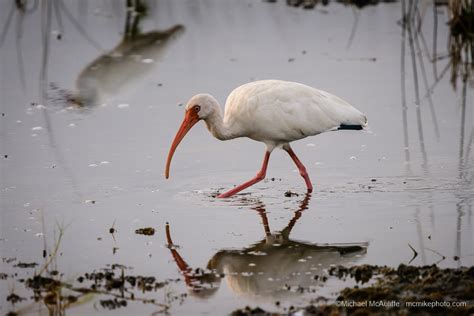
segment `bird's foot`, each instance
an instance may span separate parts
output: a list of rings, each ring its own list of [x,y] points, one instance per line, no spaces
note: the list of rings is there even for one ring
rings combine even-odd
[[[238,186],[234,188],[218,195],[217,198],[228,198],[236,194],[245,188],[246,187]]]
[[[232,196],[233,195],[235,194],[229,191],[218,195],[217,198],[227,198]]]

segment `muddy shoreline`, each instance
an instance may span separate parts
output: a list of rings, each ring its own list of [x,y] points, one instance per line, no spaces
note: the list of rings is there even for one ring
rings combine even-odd
[[[401,315],[410,314],[429,315],[433,314],[448,315],[471,315],[474,311],[474,267],[466,268],[443,269],[434,265],[420,267],[402,264],[395,268],[385,266],[359,265],[350,267],[334,266],[321,275],[313,276],[327,282],[333,279],[347,280],[352,279],[356,281],[356,286],[344,288],[332,298],[320,296],[311,288],[286,288],[291,291],[312,293],[309,306],[281,306],[280,301],[275,301],[274,309],[268,311],[259,307],[247,307],[233,311],[231,315],[328,315],[343,314],[350,315],[381,314]],[[40,309],[44,308],[56,315],[65,313],[68,309],[80,305],[93,304],[95,309],[110,310],[126,310],[129,304],[149,304],[156,308],[154,314],[166,314],[172,311],[174,306],[183,304],[189,298],[187,293],[167,293],[166,288],[169,284],[182,281],[178,279],[167,279],[161,280],[155,276],[134,275],[132,268],[117,264],[113,264],[98,270],[83,274],[70,281],[66,275],[56,270],[47,271],[29,278],[19,278],[13,275],[3,275],[1,280],[12,280],[18,283],[18,287],[24,286],[27,291],[20,296],[13,289],[5,300],[13,307],[5,314],[11,316],[20,315],[32,309],[35,303]],[[193,274],[200,277],[201,291],[206,284],[206,279],[215,274],[214,278],[222,278],[226,276],[213,271],[195,270]],[[22,269],[34,269],[30,266]],[[166,299],[158,299],[164,295]]]
[[[269,312],[258,307],[252,308],[248,307],[233,311],[232,316],[255,315],[291,315],[296,313],[306,315],[405,315],[409,314],[426,315],[471,315],[474,311],[474,267],[465,267],[453,269],[441,269],[435,265],[418,267],[401,264],[398,268],[383,267],[367,265],[355,266],[349,268],[341,266],[334,267],[329,270],[330,276],[344,279],[351,278],[357,280],[357,285],[351,288],[346,288],[339,292],[335,302],[324,303],[328,298],[318,297],[313,299],[315,304],[304,306],[292,306],[283,312]],[[370,285],[363,285],[369,281]]]

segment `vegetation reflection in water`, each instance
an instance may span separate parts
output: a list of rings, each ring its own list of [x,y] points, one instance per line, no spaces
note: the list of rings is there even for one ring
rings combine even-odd
[[[32,277],[18,278],[19,272],[14,275],[0,274],[1,279],[15,278],[18,283],[12,287],[6,301],[12,303],[12,309],[7,314],[8,316],[23,315],[37,312],[41,315],[44,311],[53,316],[60,316],[65,315],[69,309],[82,305],[93,304],[94,309],[113,310],[129,306],[131,302],[153,305],[156,309],[153,314],[167,313],[173,304],[181,304],[186,297],[186,293],[180,294],[173,290],[173,284],[180,280],[174,279],[161,279],[156,276],[133,274],[133,268],[118,264],[109,264],[100,269],[85,273],[73,278],[60,271],[57,261],[58,256],[62,256],[61,247],[61,241],[65,232],[65,228],[59,227],[59,235],[53,248],[49,250],[44,239],[45,247],[43,251],[44,264],[35,270]],[[13,266],[27,270],[37,267],[37,263],[29,263],[19,262]],[[3,262],[14,263],[17,258],[2,258]],[[24,286],[26,292],[18,288]]]

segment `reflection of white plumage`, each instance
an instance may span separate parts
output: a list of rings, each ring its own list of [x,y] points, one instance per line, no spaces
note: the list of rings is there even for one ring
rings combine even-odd
[[[262,80],[243,85],[235,89],[227,98],[224,117],[216,99],[208,94],[199,94],[193,97],[188,101],[184,120],[174,139],[168,156],[165,175],[169,178],[169,170],[172,157],[177,146],[192,126],[200,120],[204,120],[213,136],[221,140],[226,140],[244,136],[265,143],[267,147],[263,164],[261,169],[254,178],[218,197],[228,197],[262,180],[265,176],[269,157],[274,148],[279,147],[287,151],[297,166],[306,183],[308,192],[312,192],[312,185],[304,166],[299,160],[288,143],[296,140],[315,135],[334,129],[353,129],[358,130],[367,125],[367,119],[362,113],[345,101],[331,94],[299,83],[274,80]]]
[[[324,285],[319,278],[325,276],[329,268],[335,264],[346,266],[351,265],[366,253],[366,244],[362,243],[356,244],[312,244],[305,242],[290,240],[278,245],[267,245],[257,244],[244,250],[222,250],[215,255],[210,262],[208,268],[224,274],[227,286],[237,295],[259,301],[285,300],[302,294],[296,289],[315,290]]]
[[[260,216],[265,232],[265,239],[242,249],[224,249],[217,252],[209,261],[205,270],[199,269],[191,269],[175,247],[171,238],[170,227],[166,224],[166,235],[169,247],[177,265],[193,295],[204,298],[214,294],[218,289],[223,277],[229,288],[236,294],[259,301],[276,300],[285,300],[292,297],[302,295],[301,291],[295,291],[296,289],[315,290],[322,285],[320,277],[324,276],[332,265],[350,265],[366,254],[368,243],[319,244],[291,239],[290,235],[293,228],[309,205],[310,196],[308,193],[285,228],[279,232],[272,233],[269,224],[265,207],[263,203],[258,203],[254,208]]]

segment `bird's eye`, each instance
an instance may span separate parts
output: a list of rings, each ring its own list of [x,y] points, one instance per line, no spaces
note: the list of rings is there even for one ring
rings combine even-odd
[[[193,108],[195,112],[199,112],[201,108],[199,105],[195,105]]]

